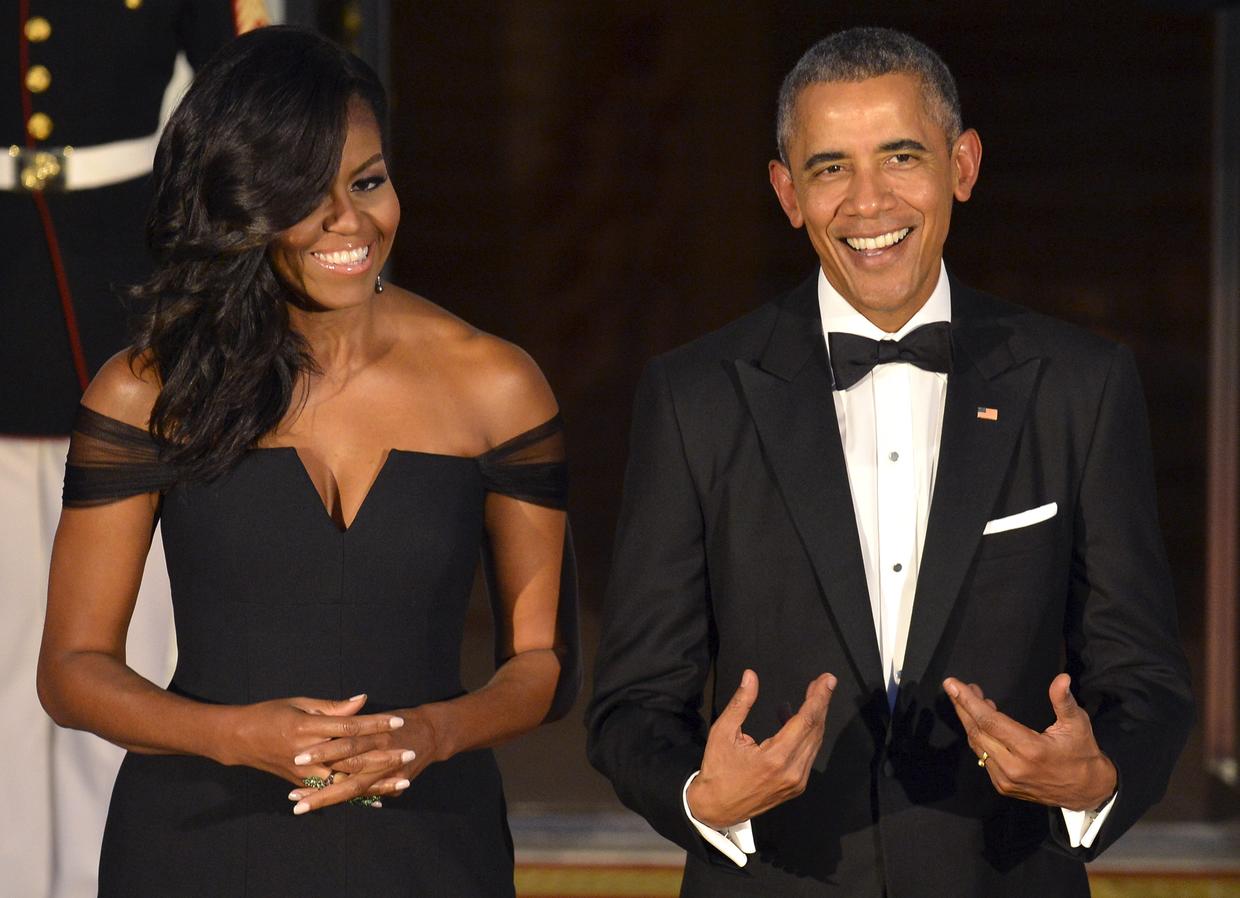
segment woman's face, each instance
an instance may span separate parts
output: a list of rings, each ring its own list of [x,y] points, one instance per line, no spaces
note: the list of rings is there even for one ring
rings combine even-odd
[[[400,217],[400,205],[388,176],[378,124],[369,106],[356,98],[349,103],[347,131],[339,168],[327,195],[310,215],[279,235],[269,250],[271,263],[281,278],[309,301],[312,308],[337,309],[359,305],[372,298],[376,277],[387,259]]]

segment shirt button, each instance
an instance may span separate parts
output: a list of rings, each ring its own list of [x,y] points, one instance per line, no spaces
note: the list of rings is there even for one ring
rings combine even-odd
[[[50,117],[43,113],[35,113],[29,119],[27,123],[27,130],[30,136],[39,141],[45,140],[51,135],[53,128],[53,123]]]
[[[893,450],[888,456],[890,461],[894,462],[899,460],[899,453]]]
[[[897,563],[893,565],[892,570],[897,573],[903,570],[902,565],[903,564]]]
[[[47,90],[51,83],[51,75],[49,70],[45,67],[41,65],[34,65],[29,68],[26,75],[25,82],[27,89],[34,93],[41,93]]]
[[[30,42],[37,43],[45,41],[50,37],[52,30],[50,23],[46,18],[36,16],[27,20],[24,26],[25,36]]]

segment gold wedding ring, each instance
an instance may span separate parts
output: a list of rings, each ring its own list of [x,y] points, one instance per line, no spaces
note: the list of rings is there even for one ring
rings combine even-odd
[[[984,768],[986,767],[986,763],[989,758],[988,752],[984,750],[981,755],[978,759],[977,763],[979,767]]]

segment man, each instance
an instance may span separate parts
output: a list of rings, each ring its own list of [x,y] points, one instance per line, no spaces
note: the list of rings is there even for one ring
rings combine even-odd
[[[821,268],[806,284],[727,327],[649,363],[637,393],[631,451],[588,725],[590,758],[613,782],[621,799],[688,852],[682,894],[690,896],[1071,896],[1089,894],[1083,863],[1116,839],[1161,795],[1192,718],[1186,664],[1179,648],[1169,572],[1157,527],[1147,423],[1134,365],[1129,352],[1088,333],[973,291],[948,275],[941,258],[954,201],[967,201],[978,177],[982,149],[977,132],[962,129],[955,85],[941,59],[907,35],[881,29],[853,29],[825,39],[806,54],[784,81],[777,124],[781,158],[769,164],[771,184],[793,227],[806,228]],[[709,733],[699,715],[704,688],[714,673]]]
[[[35,670],[42,630],[52,540],[59,514],[67,444],[79,398],[96,369],[128,342],[125,310],[114,289],[142,279],[150,267],[142,235],[161,106],[179,51],[195,66],[238,33],[266,21],[262,0],[131,0],[103,3],[70,0],[0,0],[9,63],[2,110],[4,146],[9,148],[0,165],[0,215],[8,258],[0,270],[0,602],[5,617],[0,633],[0,754],[10,761],[10,793],[0,812],[0,893],[28,898],[83,898],[97,894],[98,855],[111,788],[124,751],[90,734],[57,729],[40,707],[35,691]],[[148,677],[166,680],[174,653],[168,585],[161,544],[156,534],[128,638],[128,663]]]

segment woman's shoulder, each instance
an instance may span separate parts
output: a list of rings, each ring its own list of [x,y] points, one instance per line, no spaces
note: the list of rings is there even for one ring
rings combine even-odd
[[[412,301],[411,314],[418,316],[413,325],[418,337],[412,349],[433,365],[456,400],[475,416],[487,442],[494,446],[546,422],[557,414],[558,407],[548,382],[534,359],[516,344],[479,329],[426,299],[410,294]]]
[[[135,355],[130,348],[116,354],[106,362],[92,380],[82,398],[82,405],[102,415],[143,429],[147,429],[152,409],[161,389],[155,367],[149,354],[141,353]]]

